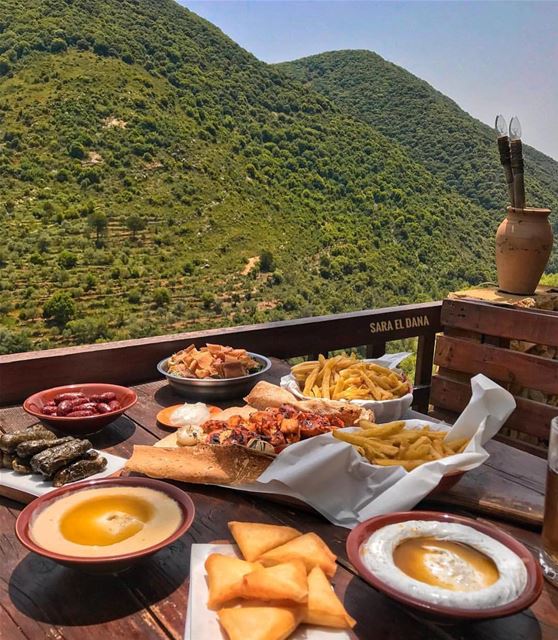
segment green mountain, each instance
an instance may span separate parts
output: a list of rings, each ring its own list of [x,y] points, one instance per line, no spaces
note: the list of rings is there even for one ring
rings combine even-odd
[[[448,185],[404,147],[300,81],[254,58],[206,21],[168,0],[3,0],[0,21],[0,217],[6,238],[0,247],[0,352],[139,336],[434,299],[453,289],[494,278],[492,238],[499,218]]]
[[[470,116],[454,102],[414,75],[370,51],[351,50],[327,52],[275,66],[330,99],[347,113],[373,126],[391,140],[403,145],[413,159],[421,163],[447,186],[486,209],[501,213],[507,201],[507,196],[493,129]],[[558,210],[558,162],[524,144],[524,156],[528,205],[549,207],[554,211]],[[558,269],[558,257],[555,256],[553,265]]]

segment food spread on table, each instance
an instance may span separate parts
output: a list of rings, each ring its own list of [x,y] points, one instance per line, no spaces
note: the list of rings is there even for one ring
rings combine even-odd
[[[352,432],[333,432],[334,437],[351,444],[372,464],[383,466],[401,466],[409,471],[423,464],[462,452],[469,442],[468,438],[457,439],[447,442],[446,438],[449,432],[441,430],[433,430],[427,426],[417,429],[405,429],[405,421],[397,421],[381,424],[375,424],[367,420],[360,420],[358,424],[359,429]]]
[[[180,427],[177,432],[159,442],[157,447],[135,445],[133,455],[125,466],[129,471],[140,472],[155,478],[169,478],[192,482],[215,482],[221,484],[242,484],[256,480],[272,461],[272,457],[290,444],[344,427],[352,424],[362,416],[372,416],[370,411],[348,403],[325,400],[300,401],[287,391],[261,380],[246,398],[247,406],[230,408],[207,419],[207,411],[198,405],[184,405],[182,411],[189,423]]]
[[[409,520],[385,526],[375,531],[361,547],[360,555],[365,565],[379,580],[396,590],[425,602],[460,609],[486,609],[506,604],[514,600],[525,590],[527,582],[527,572],[524,561],[512,550],[497,540],[467,525],[433,520]]]
[[[0,450],[2,451],[1,466],[21,474],[40,474],[45,478],[51,480],[54,487],[58,487],[70,482],[81,480],[100,472],[106,467],[107,461],[98,451],[92,449],[91,441],[84,439],[79,439],[71,436],[59,437],[52,431],[42,425],[38,424],[19,431],[0,435]]]
[[[354,353],[349,356],[344,354],[328,358],[320,354],[318,361],[308,361],[300,363],[292,367],[291,371],[299,386],[303,396],[347,401],[364,400],[384,401],[402,397],[412,391],[409,383],[401,374],[375,363],[359,359]]]
[[[54,398],[41,407],[41,411],[44,415],[61,417],[76,418],[81,418],[105,414],[114,411],[120,411],[122,407],[115,393],[110,391],[99,394],[93,394],[87,395],[82,392],[65,392],[57,394]]]
[[[79,557],[99,557],[125,554],[148,548],[166,539],[176,531],[182,522],[182,512],[177,502],[161,491],[139,486],[113,486],[111,487],[86,489],[73,492],[54,501],[39,512],[32,523],[30,531],[31,538],[43,548],[60,554]]]
[[[293,445],[326,435],[325,446],[341,441],[350,444],[363,459],[378,467],[401,467],[407,471],[463,452],[471,438],[448,438],[448,431],[401,420],[377,425],[372,411],[352,401],[370,399],[378,401],[400,398],[411,390],[407,381],[397,373],[373,363],[343,355],[294,366],[293,372],[306,398],[301,400],[288,390],[260,380],[244,399],[247,404],[222,410],[202,402],[176,404],[157,414],[176,430],[154,446],[136,445],[125,469],[158,478],[244,487],[256,482],[277,457]],[[336,573],[336,557],[316,533],[303,533],[292,527],[232,521],[228,527],[243,557],[234,557],[236,547],[204,556],[208,598],[207,607],[224,640],[286,640],[303,624],[335,629],[342,634],[356,625],[329,583]],[[460,609],[483,610],[513,602],[526,589],[527,571],[523,560],[507,546],[471,527],[441,521],[413,520],[380,527],[361,545],[359,555],[367,569],[388,587],[422,602]],[[54,500],[32,518],[28,527],[31,540],[44,550],[90,561],[144,551],[169,539],[180,527],[184,517],[177,501],[164,493],[147,487],[115,485],[102,488],[82,488]],[[13,433],[0,435],[1,465],[21,474],[41,474],[55,487],[91,476],[105,468],[107,462],[86,439],[59,436],[40,424]],[[185,377],[224,378],[248,374],[257,363],[243,350],[209,344],[198,350],[193,345],[171,357],[168,371]],[[60,393],[42,407],[45,416],[87,418],[121,408],[113,392],[95,395]],[[293,465],[305,464],[297,448]]]
[[[233,407],[212,415],[204,403],[186,404],[174,411],[181,425],[176,433],[163,439],[155,447],[136,445],[126,468],[130,471],[139,472],[157,478],[168,478],[191,482],[205,482],[223,484],[243,484],[255,481],[271,462],[273,457],[292,444],[319,435],[331,432],[335,438],[351,444],[371,464],[386,467],[400,466],[408,472],[426,463],[461,453],[470,441],[467,437],[447,441],[448,431],[435,430],[428,426],[417,429],[407,429],[404,420],[377,425],[368,418],[373,418],[372,412],[351,403],[325,399],[298,400],[288,391],[261,380],[245,399],[248,404],[243,407]],[[353,424],[359,427],[352,431],[340,430]]]
[[[200,379],[213,378],[221,379],[242,377],[256,372],[261,368],[261,364],[249,355],[247,350],[207,343],[205,347],[197,348],[192,344],[170,356],[167,365],[167,372],[173,375],[188,378],[196,378]]]
[[[229,521],[229,528],[245,559],[214,553],[208,556],[205,563],[209,593],[207,608],[216,611],[225,637],[231,640],[286,640],[301,623],[337,629],[350,629],[357,623],[347,612],[329,582],[336,572],[336,557],[320,537],[313,533],[304,534],[291,527],[266,524]]]

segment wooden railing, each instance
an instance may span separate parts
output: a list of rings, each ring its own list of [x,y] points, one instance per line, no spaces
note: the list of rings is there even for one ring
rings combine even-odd
[[[0,356],[0,404],[18,403],[33,392],[52,386],[90,381],[98,381],[126,384],[138,383],[157,378],[156,364],[160,360],[190,343],[201,345],[208,341],[240,347],[277,358],[289,358],[365,346],[368,357],[377,357],[385,352],[387,342],[407,338],[418,337],[418,345],[415,376],[415,408],[427,412],[436,332],[441,330],[440,318],[441,302],[432,302],[351,313],[185,333],[116,342],[22,353]]]

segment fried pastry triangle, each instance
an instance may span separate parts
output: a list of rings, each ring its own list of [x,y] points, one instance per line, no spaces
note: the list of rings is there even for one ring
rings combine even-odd
[[[298,559],[293,561],[272,566],[273,567],[258,569],[248,574],[243,577],[242,597],[258,600],[271,601],[292,601],[298,603],[303,603],[307,601],[308,591],[308,584],[306,568],[303,562]]]
[[[219,620],[228,635],[229,640],[286,640],[296,628],[299,622],[299,614],[296,609],[285,607],[275,607],[252,605],[244,606],[238,607],[221,609],[218,613]]]
[[[302,621],[306,623],[337,628],[352,628],[357,623],[347,612],[332,588],[325,574],[319,567],[315,567],[308,575],[308,601],[303,610],[302,617]]]
[[[267,524],[230,521],[228,526],[245,559],[250,562],[254,561],[261,555],[267,551],[285,543],[292,539],[301,535],[299,531],[290,527]]]
[[[326,575],[330,577],[334,576],[336,569],[336,557],[319,536],[314,533],[307,533],[291,540],[285,544],[272,549],[262,555],[257,559],[265,566],[269,566],[294,560],[303,560],[308,573],[316,566],[321,567]]]
[[[226,602],[240,596],[243,584],[243,577],[255,569],[262,568],[259,563],[252,563],[233,557],[225,556],[221,554],[216,553],[209,555],[206,560],[205,565],[209,590],[208,607],[214,610]]]

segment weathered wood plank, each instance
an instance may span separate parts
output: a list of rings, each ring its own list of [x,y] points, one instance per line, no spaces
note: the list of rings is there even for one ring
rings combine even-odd
[[[495,380],[504,384],[515,383],[550,394],[558,394],[558,362],[550,359],[482,344],[478,344],[466,340],[444,336],[439,336],[437,340],[434,361],[439,366],[465,373],[474,374],[481,372]]]
[[[436,334],[422,335],[418,339],[414,384],[416,388],[424,387],[429,388],[431,383],[433,367],[433,362]],[[423,398],[415,397],[413,405],[416,410],[424,413],[428,413],[429,397],[425,394]]]
[[[285,358],[379,342],[430,334],[439,331],[441,302],[433,302],[337,315],[193,332],[116,342],[0,356],[0,404],[8,404],[20,401],[30,394],[45,387],[45,377],[50,386],[89,381],[100,381],[121,384],[137,383],[153,379],[158,361],[190,343],[201,345],[208,341],[241,347],[270,356]]]
[[[517,406],[506,423],[506,427],[541,438],[548,438],[550,423],[553,417],[558,416],[558,407],[555,407],[516,396],[515,398]],[[463,410],[469,401],[471,396],[470,384],[456,381],[440,375],[433,376],[431,390],[431,403],[434,407],[451,411],[457,414]]]
[[[540,310],[530,309],[511,308],[470,300],[445,300],[442,305],[441,320],[444,327],[450,327],[465,330],[472,330],[480,334],[520,340],[551,346],[558,346],[558,313],[549,312],[542,314]]]
[[[366,358],[379,358],[386,353],[386,340],[382,340],[366,345],[366,350],[365,352]]]

